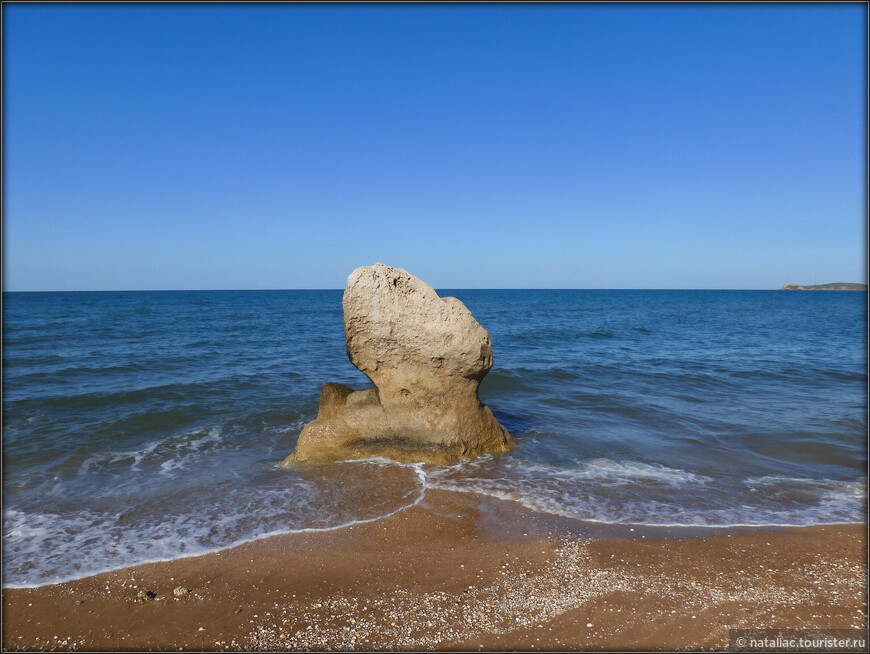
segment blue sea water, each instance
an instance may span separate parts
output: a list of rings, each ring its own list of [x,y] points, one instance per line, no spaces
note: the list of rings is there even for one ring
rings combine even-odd
[[[431,487],[515,500],[534,510],[603,523],[694,526],[799,525],[865,521],[867,501],[867,294],[862,292],[457,290],[440,292],[460,298],[492,336],[495,362],[479,393],[519,443],[512,452],[445,467],[395,464],[378,459],[286,470],[276,464],[292,451],[301,427],[316,415],[321,384],[331,380],[365,388],[369,381],[348,362],[344,347],[341,291],[5,293],[3,299],[3,582],[7,586],[35,586],[137,563],[211,551],[270,534],[376,520],[420,501]]]

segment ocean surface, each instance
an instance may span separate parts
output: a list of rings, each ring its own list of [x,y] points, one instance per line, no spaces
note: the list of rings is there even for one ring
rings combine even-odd
[[[864,521],[867,508],[867,294],[863,292],[454,290],[439,293],[459,297],[493,337],[494,367],[481,386],[480,396],[519,443],[512,452],[445,467],[395,464],[375,459],[285,471],[276,464],[292,451],[301,427],[316,415],[321,384],[330,380],[365,388],[369,381],[348,362],[344,345],[341,291],[10,293],[3,294],[3,585],[36,586],[138,563],[212,551],[270,534],[377,520],[420,501],[431,487],[514,500],[534,510],[602,523],[703,526],[823,524]]]

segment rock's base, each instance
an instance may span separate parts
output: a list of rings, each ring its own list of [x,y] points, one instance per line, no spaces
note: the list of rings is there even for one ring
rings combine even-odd
[[[300,463],[315,463],[380,456],[407,463],[449,464],[463,458],[470,458],[488,452],[507,452],[515,442],[493,415],[489,408],[477,401],[458,406],[443,407],[435,414],[429,409],[410,406],[386,408],[379,401],[377,388],[356,391],[345,384],[327,383],[323,387],[317,419],[307,424],[301,432],[294,452],[281,463],[285,468]]]

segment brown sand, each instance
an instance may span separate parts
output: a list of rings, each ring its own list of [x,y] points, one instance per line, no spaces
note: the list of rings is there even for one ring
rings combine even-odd
[[[866,581],[866,525],[816,527],[773,531],[722,531],[713,536],[678,536],[665,530],[615,530],[605,539],[588,525],[532,514],[508,502],[484,501],[472,495],[430,490],[424,503],[381,521],[334,530],[273,537],[211,555],[143,565],[54,586],[3,590],[3,649],[160,650],[262,649],[455,650],[693,649],[728,646],[728,628],[867,628]],[[156,593],[156,599],[145,603],[134,601],[143,588]],[[180,585],[193,591],[178,599],[172,592]]]

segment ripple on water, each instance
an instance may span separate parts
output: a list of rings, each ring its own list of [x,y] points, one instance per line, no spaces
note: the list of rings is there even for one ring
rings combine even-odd
[[[349,364],[345,350],[340,291],[306,292],[4,293],[4,526],[4,584],[43,583],[133,563],[209,551],[268,534],[375,519],[417,501],[426,487],[484,494],[520,502],[531,509],[600,522],[691,525],[804,524],[863,521],[866,514],[866,447],[867,413],[866,294],[784,294],[773,292],[591,291],[452,291],[491,333],[495,362],[479,393],[520,443],[511,453],[441,468],[402,466],[373,461],[285,471],[274,465],[291,451],[302,425],[315,416],[322,382],[335,381],[362,388],[370,382]]]

